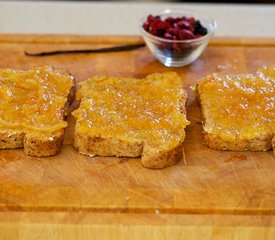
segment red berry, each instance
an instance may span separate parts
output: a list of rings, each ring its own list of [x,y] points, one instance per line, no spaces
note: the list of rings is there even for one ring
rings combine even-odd
[[[169,39],[173,39],[173,35],[170,34],[166,32],[164,35],[164,38]]]
[[[186,16],[173,18],[174,17],[169,17],[163,20],[158,16],[148,15],[147,20],[144,22],[143,27],[146,31],[153,35],[167,39],[180,40],[186,40],[191,39],[198,38],[206,34],[207,32],[206,28],[203,27],[198,20],[197,20],[193,17],[184,17]]]
[[[143,28],[147,31],[149,30],[149,24],[150,23],[146,22],[143,24]]]
[[[174,35],[177,30],[171,27],[167,29],[166,32],[170,34]]]
[[[195,22],[195,18],[193,17],[189,17],[191,18],[187,18],[187,20],[190,24],[194,24]]]
[[[164,20],[164,21],[169,23],[172,24],[177,21],[175,21],[175,18],[169,17]]]
[[[149,16],[148,14],[147,21],[150,22],[155,20],[155,17],[150,14]]]
[[[186,19],[188,18],[184,16],[180,18],[180,21],[189,21]]]
[[[171,25],[165,22],[159,21],[157,22],[156,23],[156,27],[160,30],[165,30],[169,28],[170,26]]]
[[[175,29],[178,29],[179,28],[178,23],[179,22],[175,22],[173,25],[174,30]]]
[[[194,34],[190,31],[186,29],[181,29],[183,30],[179,30],[179,39],[182,40],[194,39],[195,38]]]
[[[178,27],[188,29],[192,26],[191,25],[189,22],[181,20],[181,22],[180,20],[177,24]]]

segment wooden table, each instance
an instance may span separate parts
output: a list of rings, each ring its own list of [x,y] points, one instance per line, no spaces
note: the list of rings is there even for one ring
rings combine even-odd
[[[188,67],[178,68],[167,68],[156,61],[147,48],[117,53],[93,54],[77,54],[43,57],[29,57],[24,55],[24,51],[35,52],[48,50],[95,48],[142,42],[139,37],[105,36],[30,35],[0,35],[0,68],[28,69],[35,65],[49,65],[64,68],[74,75],[78,83],[95,74],[142,77],[153,72],[175,71],[179,73],[188,92],[187,116],[191,123],[187,128],[187,136],[184,144],[187,164],[182,161],[176,166],[160,170],[143,169],[138,159],[89,157],[78,154],[72,147],[74,120],[70,115],[68,119],[69,123],[61,153],[55,157],[39,158],[25,156],[22,150],[0,150],[0,239],[159,239],[275,239],[275,160],[271,152],[227,152],[212,150],[201,144],[201,122],[200,110],[195,97],[194,86],[199,79],[212,72],[229,73],[240,73],[253,72],[263,65],[275,64],[275,38],[215,38],[200,58]]]

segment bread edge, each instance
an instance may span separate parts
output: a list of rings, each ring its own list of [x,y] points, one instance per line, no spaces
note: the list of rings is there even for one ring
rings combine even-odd
[[[77,120],[75,127],[73,146],[78,152],[85,155],[94,156],[103,156],[110,157],[108,156],[123,157],[140,157],[143,149],[143,141],[132,141],[132,142],[125,140],[117,138],[112,137],[96,136],[86,133],[82,132],[80,126],[80,124]]]
[[[150,154],[146,151],[146,145],[145,147],[141,157],[141,162],[144,167],[154,169],[159,169],[175,165],[176,164],[182,160],[185,155],[184,154],[184,150],[182,144],[183,143],[180,143],[173,148],[168,150],[159,150]],[[150,156],[145,156],[145,153]]]

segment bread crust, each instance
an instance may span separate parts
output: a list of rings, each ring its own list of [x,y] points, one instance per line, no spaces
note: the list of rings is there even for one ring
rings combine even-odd
[[[273,153],[275,157],[275,136],[274,134],[272,141]]]
[[[12,149],[23,148],[26,155],[39,157],[43,157],[55,155],[59,152],[60,148],[61,148],[64,137],[64,129],[62,129],[50,134],[44,134],[46,135],[36,133],[36,134],[32,133],[16,132],[10,131],[0,132],[0,149]]]
[[[24,151],[26,155],[40,157],[45,157],[55,155],[60,151],[63,142],[64,136],[64,129],[61,129],[51,134],[50,136],[38,134],[25,134],[24,140],[23,145],[24,143]]]
[[[79,153],[93,157],[94,156],[99,156],[130,157],[141,157],[141,162],[144,167],[149,168],[158,169],[174,165],[178,163],[183,157],[184,153],[183,147],[181,143],[177,145],[171,149],[152,149],[143,142],[138,140],[134,141],[124,140],[116,138],[90,135],[86,133],[82,133],[77,123],[74,136],[74,147]]]
[[[147,150],[146,144],[142,153],[141,160],[143,166],[149,168],[158,169],[163,168],[177,164],[179,161],[183,159],[184,154],[184,150],[182,145],[181,143],[172,148],[173,149],[154,150],[156,151],[149,150],[151,149]]]
[[[8,130],[2,131],[4,130],[0,131],[0,149],[8,149],[8,148],[12,149],[19,148],[23,148],[23,144],[25,133],[17,131]]]
[[[83,133],[79,126],[79,122],[76,123],[74,138],[74,146],[76,150],[85,155],[94,156],[104,156],[127,157],[138,157],[141,155],[143,148],[143,142],[138,140],[134,141],[129,141],[116,138],[113,137],[95,136],[88,133]]]
[[[256,137],[252,139],[237,139],[234,141],[226,141],[222,139],[221,139],[219,135],[210,133],[203,129],[203,144],[204,144],[211,148],[219,150],[223,150],[242,151],[267,151],[273,148],[272,147],[271,141],[273,137],[273,134],[268,133],[259,135]]]

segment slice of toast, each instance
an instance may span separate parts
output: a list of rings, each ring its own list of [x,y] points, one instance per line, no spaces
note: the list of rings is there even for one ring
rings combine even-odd
[[[173,165],[183,158],[183,152],[182,143],[185,137],[185,128],[189,123],[186,118],[185,109],[185,104],[187,95],[180,77],[175,73],[164,73],[160,74],[152,74],[143,79],[96,76],[82,83],[77,94],[77,99],[81,100],[80,107],[72,113],[77,119],[74,136],[74,146],[80,153],[92,156],[99,155],[97,156],[137,157],[141,156],[141,161],[143,166],[149,168],[162,168]]]
[[[28,155],[40,157],[49,156],[57,154],[62,144],[64,136],[64,128],[68,125],[64,118],[67,114],[68,107],[70,102],[73,98],[74,80],[72,76],[66,72],[49,66],[43,67],[35,67],[27,71],[4,69],[0,69],[0,149],[5,149],[24,148],[24,152]]]
[[[272,142],[274,149],[275,137],[274,139],[275,127],[275,66],[261,68],[255,75],[247,74],[220,76],[216,74],[209,75],[199,82],[197,89],[201,107],[203,122],[203,140],[206,145],[211,148],[221,150],[227,150],[242,151],[246,150],[257,151],[266,151],[272,149]]]

